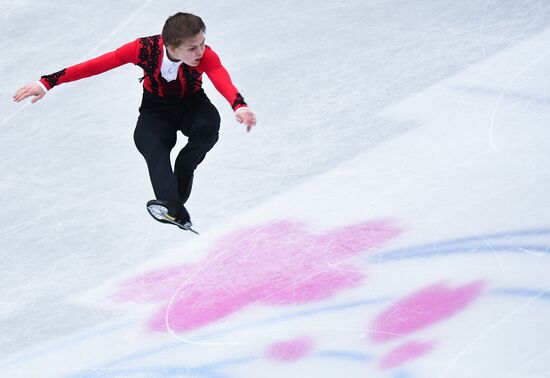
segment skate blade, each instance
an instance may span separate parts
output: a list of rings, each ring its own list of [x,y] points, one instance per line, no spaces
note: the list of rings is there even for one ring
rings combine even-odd
[[[164,220],[179,227],[179,228],[184,230],[189,231],[196,234],[197,235],[199,235],[199,233],[193,229],[192,228],[192,224],[189,222],[188,222],[184,224],[178,222],[174,220],[169,217],[165,218],[164,219]]]
[[[149,212],[153,217],[159,221],[173,224],[184,230],[190,231],[198,235],[200,234],[192,228],[192,223],[188,222],[184,224],[179,223],[175,219],[168,215],[168,210],[166,207],[159,205],[151,205],[147,207]]]
[[[183,225],[179,224],[180,223],[175,222],[179,227],[185,230],[191,231],[197,235],[199,235],[199,233],[192,228],[192,224],[189,223],[189,222]]]

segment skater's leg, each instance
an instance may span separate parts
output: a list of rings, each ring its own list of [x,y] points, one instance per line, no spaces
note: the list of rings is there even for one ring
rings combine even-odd
[[[201,93],[193,97],[190,108],[190,112],[183,122],[182,127],[182,131],[189,137],[188,142],[184,148],[179,153],[175,163],[175,169],[178,185],[179,195],[184,203],[190,195],[194,172],[196,168],[204,159],[208,151],[211,150],[218,140],[218,135],[220,124],[220,117],[217,110],[203,93]]]
[[[170,153],[176,142],[177,136],[177,129],[168,121],[149,111],[141,111],[139,116],[134,134],[134,139],[136,146],[146,161],[151,181],[156,198],[160,200],[181,202],[177,189],[177,179],[171,166]]]

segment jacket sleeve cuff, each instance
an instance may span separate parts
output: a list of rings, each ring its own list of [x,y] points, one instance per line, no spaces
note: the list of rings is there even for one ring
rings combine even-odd
[[[46,92],[48,92],[48,89],[40,80],[37,82],[40,87]]]
[[[243,106],[236,108],[235,111],[236,114],[249,111],[248,107],[244,105]]]

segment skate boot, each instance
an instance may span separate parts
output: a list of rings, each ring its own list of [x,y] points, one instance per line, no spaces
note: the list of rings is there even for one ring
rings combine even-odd
[[[147,204],[147,209],[150,215],[156,220],[163,223],[168,223],[176,225],[181,228],[192,232],[198,234],[197,232],[192,229],[192,224],[190,220],[190,216],[187,210],[180,202],[176,201],[151,200]]]

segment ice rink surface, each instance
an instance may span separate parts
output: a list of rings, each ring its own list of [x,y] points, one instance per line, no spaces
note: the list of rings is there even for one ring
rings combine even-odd
[[[550,124],[550,2],[544,0],[496,1],[206,1],[75,1],[1,0],[0,179],[2,202],[0,218],[0,376],[8,378],[61,377],[186,377],[215,378],[284,377],[387,377],[391,378],[470,377],[550,377]],[[258,119],[258,126],[248,135],[236,121],[228,104],[206,78],[204,88],[222,115],[221,139],[196,173],[194,192],[187,204],[200,237],[151,220],[144,205],[153,196],[144,162],[134,146],[132,136],[141,95],[141,70],[129,64],[99,76],[56,87],[36,104],[12,102],[11,97],[20,86],[70,65],[98,56],[138,37],[158,34],[166,18],[180,10],[200,14],[207,26],[207,43],[217,52]]]

